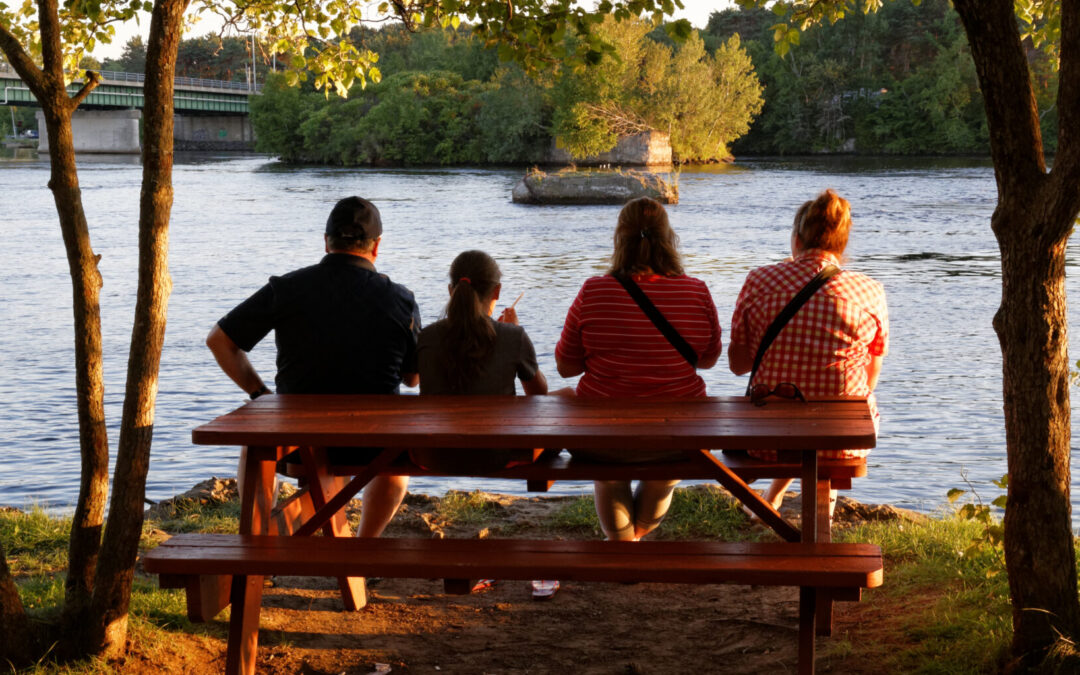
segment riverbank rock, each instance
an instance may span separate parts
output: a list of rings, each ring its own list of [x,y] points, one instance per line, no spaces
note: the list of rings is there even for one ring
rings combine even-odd
[[[512,190],[513,203],[538,204],[621,204],[638,197],[650,197],[662,203],[673,204],[678,202],[678,188],[656,174],[636,171],[608,171],[600,172],[567,170],[549,174],[538,170],[529,172]]]
[[[224,503],[238,499],[237,479],[233,478],[221,478],[213,477],[197,484],[191,489],[184,493],[153,505],[146,513],[146,518],[155,519],[170,517],[176,508],[188,504],[208,505]]]

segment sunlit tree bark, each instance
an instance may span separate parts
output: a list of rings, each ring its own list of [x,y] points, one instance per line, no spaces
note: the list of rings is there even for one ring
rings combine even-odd
[[[993,321],[1002,349],[1004,402],[1009,476],[1008,502],[1005,518],[1005,550],[1013,609],[1013,654],[1023,666],[1036,666],[1060,636],[1080,637],[1080,608],[1070,506],[1070,409],[1065,280],[1065,246],[1080,209],[1079,89],[1080,4],[1062,2],[1061,78],[1058,103],[1061,133],[1053,170],[1046,172],[1036,104],[1012,0],[955,0],[954,5],[964,24],[984,97],[999,197],[991,222],[1002,256],[1002,301]]]

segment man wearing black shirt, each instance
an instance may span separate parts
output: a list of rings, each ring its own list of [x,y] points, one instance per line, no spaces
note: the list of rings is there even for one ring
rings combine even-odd
[[[377,273],[374,264],[378,254],[383,225],[377,208],[364,198],[350,197],[337,202],[327,221],[324,238],[326,255],[318,264],[270,279],[266,285],[223,317],[212,329],[206,341],[223,371],[253,399],[270,392],[246,354],[273,329],[277,348],[276,390],[283,394],[397,394],[400,384],[417,385],[416,340],[421,328],[420,313],[410,290]],[[358,536],[378,537],[392,518],[406,493],[407,476],[378,476],[365,487]],[[351,462],[373,457],[376,451],[348,450]]]

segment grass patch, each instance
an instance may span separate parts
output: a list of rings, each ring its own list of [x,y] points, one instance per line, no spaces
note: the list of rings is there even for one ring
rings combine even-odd
[[[68,561],[67,550],[72,518],[53,516],[34,504],[28,512],[14,511],[0,511],[0,535],[12,574],[16,576],[48,574],[58,572],[66,568]]]
[[[484,523],[494,519],[499,515],[500,511],[499,507],[486,498],[484,493],[480,491],[469,492],[455,491],[450,491],[436,504],[436,511],[440,517],[454,524],[467,525],[475,525]]]
[[[600,530],[596,515],[594,499],[590,496],[582,496],[567,502],[554,512],[545,524],[545,530],[553,532],[567,532],[599,534]]]
[[[747,518],[742,512],[737,502],[720,489],[712,485],[703,485],[690,488],[675,490],[670,508],[666,518],[651,538],[660,539],[714,539],[726,541],[738,541],[757,540],[758,535],[747,530]]]
[[[885,559],[885,586],[868,593],[869,605],[855,611],[874,615],[868,630],[873,636],[890,635],[888,639],[860,639],[857,644],[841,647],[846,654],[880,663],[882,672],[941,673],[981,673],[998,671],[1007,654],[1012,632],[1008,582],[1000,552],[988,545],[969,551],[970,542],[980,536],[982,525],[950,515],[917,523],[888,522],[862,524],[839,533],[837,540],[881,545]],[[892,610],[874,613],[875,606]]]
[[[238,533],[240,510],[239,500],[203,503],[189,499],[178,499],[163,506],[153,519],[147,519],[144,525],[144,534],[153,529],[160,529],[173,534],[191,532],[222,533]]]

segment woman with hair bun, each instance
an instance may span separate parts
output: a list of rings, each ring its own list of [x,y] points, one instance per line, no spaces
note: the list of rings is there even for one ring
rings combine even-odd
[[[564,377],[582,376],[575,389],[578,396],[614,397],[623,396],[705,396],[705,383],[696,371],[713,367],[721,353],[721,332],[715,306],[705,283],[684,273],[677,240],[663,205],[653,199],[641,198],[628,202],[620,212],[614,235],[614,249],[608,274],[587,279],[570,308],[554,355],[559,373]],[[656,528],[667,511],[677,481],[641,481],[633,492],[629,481],[598,481],[594,483],[596,510],[605,536],[611,540],[638,540]],[[607,450],[571,450],[574,457],[606,462],[636,462],[685,457],[682,451],[645,452],[615,449]],[[677,348],[630,294],[637,287],[674,329],[684,344]]]
[[[753,378],[751,395],[786,391],[792,384],[805,398],[844,395],[868,397],[876,425],[878,414],[873,394],[888,346],[888,313],[882,284],[861,273],[842,269],[823,284],[789,320],[766,350]],[[828,266],[841,267],[852,221],[849,202],[830,189],[797,209],[790,241],[792,257],[783,262],[751,270],[744,284],[733,314],[728,355],[730,369],[737,375],[751,372],[759,346],[769,326],[803,287]],[[792,479],[776,479],[771,485],[765,497],[778,509]],[[825,459],[865,457],[869,449],[822,451],[818,457]],[[776,462],[776,451],[752,451],[750,456]]]

